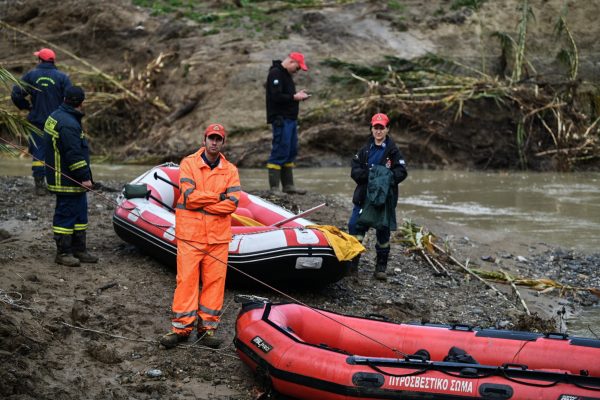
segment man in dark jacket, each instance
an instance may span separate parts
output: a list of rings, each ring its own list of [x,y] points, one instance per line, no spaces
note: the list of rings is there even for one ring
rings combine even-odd
[[[383,166],[391,171],[392,175],[391,186],[391,204],[394,208],[390,211],[394,213],[398,198],[398,186],[407,176],[405,162],[402,155],[389,134],[389,119],[386,114],[378,113],[371,118],[371,135],[367,144],[361,148],[352,160],[351,177],[357,184],[353,197],[354,206],[348,225],[349,232],[362,242],[368,228],[358,223],[367,197],[367,189],[371,169],[376,165]],[[390,226],[385,224],[377,224],[376,235],[377,240],[376,247],[377,257],[375,275],[376,279],[387,280],[386,271],[390,249]],[[359,256],[353,260],[351,267],[354,273],[358,271]]]
[[[294,163],[298,150],[297,122],[299,110],[299,102],[307,99],[311,96],[303,89],[297,92],[292,76],[299,70],[308,71],[303,54],[296,52],[292,52],[283,61],[274,60],[268,74],[266,85],[266,99],[267,123],[271,124],[273,136],[271,154],[267,163],[269,174],[269,184],[271,192],[279,192],[279,183],[281,179],[283,192],[305,194],[305,190],[299,190],[294,186],[293,175]]]
[[[34,53],[38,58],[39,63],[35,68],[24,75],[21,80],[31,86],[22,87],[15,85],[12,90],[11,97],[13,102],[20,110],[30,110],[27,119],[43,133],[44,125],[47,118],[63,101],[66,89],[72,85],[68,76],[55,67],[55,53],[50,49],[44,48]],[[32,167],[36,194],[41,195],[46,193],[44,178],[44,157],[45,153],[43,135],[32,133],[29,140],[29,153],[33,156]]]
[[[83,89],[77,86],[71,86],[66,91],[63,104],[47,118],[44,126],[46,151],[46,178],[49,190],[56,195],[56,204],[53,222],[53,230],[57,248],[56,263],[72,267],[79,266],[81,262],[94,263],[99,259],[87,252],[86,245],[86,232],[88,224],[87,205],[87,197],[86,192],[93,187],[89,155],[89,148],[83,132],[81,121],[84,115],[80,109],[85,97]]]

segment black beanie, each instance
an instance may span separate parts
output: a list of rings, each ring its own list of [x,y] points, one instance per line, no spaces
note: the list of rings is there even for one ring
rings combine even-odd
[[[77,86],[71,86],[66,89],[64,102],[69,105],[74,107],[78,107],[85,99],[85,95],[84,91],[81,87]]]

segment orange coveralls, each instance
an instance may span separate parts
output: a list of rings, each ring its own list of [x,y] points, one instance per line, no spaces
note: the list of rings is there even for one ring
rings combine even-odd
[[[183,159],[180,166],[180,195],[176,209],[176,235],[178,239],[177,268],[177,285],[175,290],[172,308],[174,315],[172,322],[172,330],[179,335],[190,335],[198,316],[201,321],[198,327],[199,331],[217,328],[222,310],[227,266],[229,242],[231,241],[231,214],[236,210],[241,190],[237,167],[227,161],[221,153],[219,165],[211,170],[201,156],[205,149],[204,147],[195,153]],[[198,288],[202,281],[202,291]]]

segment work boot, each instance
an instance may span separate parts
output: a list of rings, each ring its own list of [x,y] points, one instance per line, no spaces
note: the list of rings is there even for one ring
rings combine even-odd
[[[189,335],[178,334],[178,333],[172,331],[168,333],[164,335],[163,335],[159,341],[164,347],[168,349],[172,348],[176,346],[180,343],[188,340],[189,336]]]
[[[48,194],[47,187],[45,181],[45,177],[41,176],[34,176],[34,183],[35,187],[34,190],[36,195],[38,196],[42,196]]]
[[[268,172],[269,184],[270,189],[269,190],[271,194],[281,195],[282,193],[279,187],[279,185],[281,177],[281,171],[280,169],[268,168]]]
[[[304,195],[307,191],[302,189],[296,188],[294,184],[293,173],[293,167],[287,167],[283,166],[281,172],[281,180],[283,188],[283,193],[293,194],[297,194]]]
[[[97,263],[99,258],[89,253],[86,248],[86,231],[75,231],[72,238],[72,244],[73,254],[80,262],[85,263]]]
[[[62,265],[70,267],[77,267],[81,265],[79,259],[75,258],[72,253],[72,235],[59,234],[55,234],[54,237],[57,247],[57,254],[55,260],[56,263]]]
[[[223,339],[216,337],[216,329],[209,329],[207,330],[198,330],[198,344],[206,346],[212,348],[216,349],[220,347],[223,342]]]
[[[77,257],[76,259],[72,254],[66,253],[57,253],[56,257],[55,258],[55,263],[66,266],[71,267],[79,267],[80,265],[80,261]]]
[[[385,281],[387,280],[387,276],[386,272],[389,255],[390,250],[388,246],[383,248],[376,245],[376,249],[377,257],[375,270],[374,277],[379,280]]]

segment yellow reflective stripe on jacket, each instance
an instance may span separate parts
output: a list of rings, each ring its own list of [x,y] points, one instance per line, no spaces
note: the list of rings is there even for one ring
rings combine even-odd
[[[75,224],[74,226],[74,230],[77,231],[82,231],[87,229],[88,225],[89,224]]]
[[[57,125],[58,121],[51,117],[48,117],[45,123],[44,127],[44,131],[54,138],[58,138],[59,134],[55,129],[56,125]]]
[[[73,164],[68,167],[71,171],[81,168],[82,168],[87,166],[87,162],[84,160],[82,160]]]
[[[44,162],[42,161],[32,161],[32,166],[35,167],[40,167],[44,166]]]
[[[62,185],[48,185],[48,189],[52,191],[58,192],[69,193],[81,193],[86,191],[86,189],[82,187],[60,186]]]
[[[57,226],[53,226],[52,228],[54,233],[60,234],[64,234],[69,235],[73,234],[74,230],[69,228],[65,228]]]

